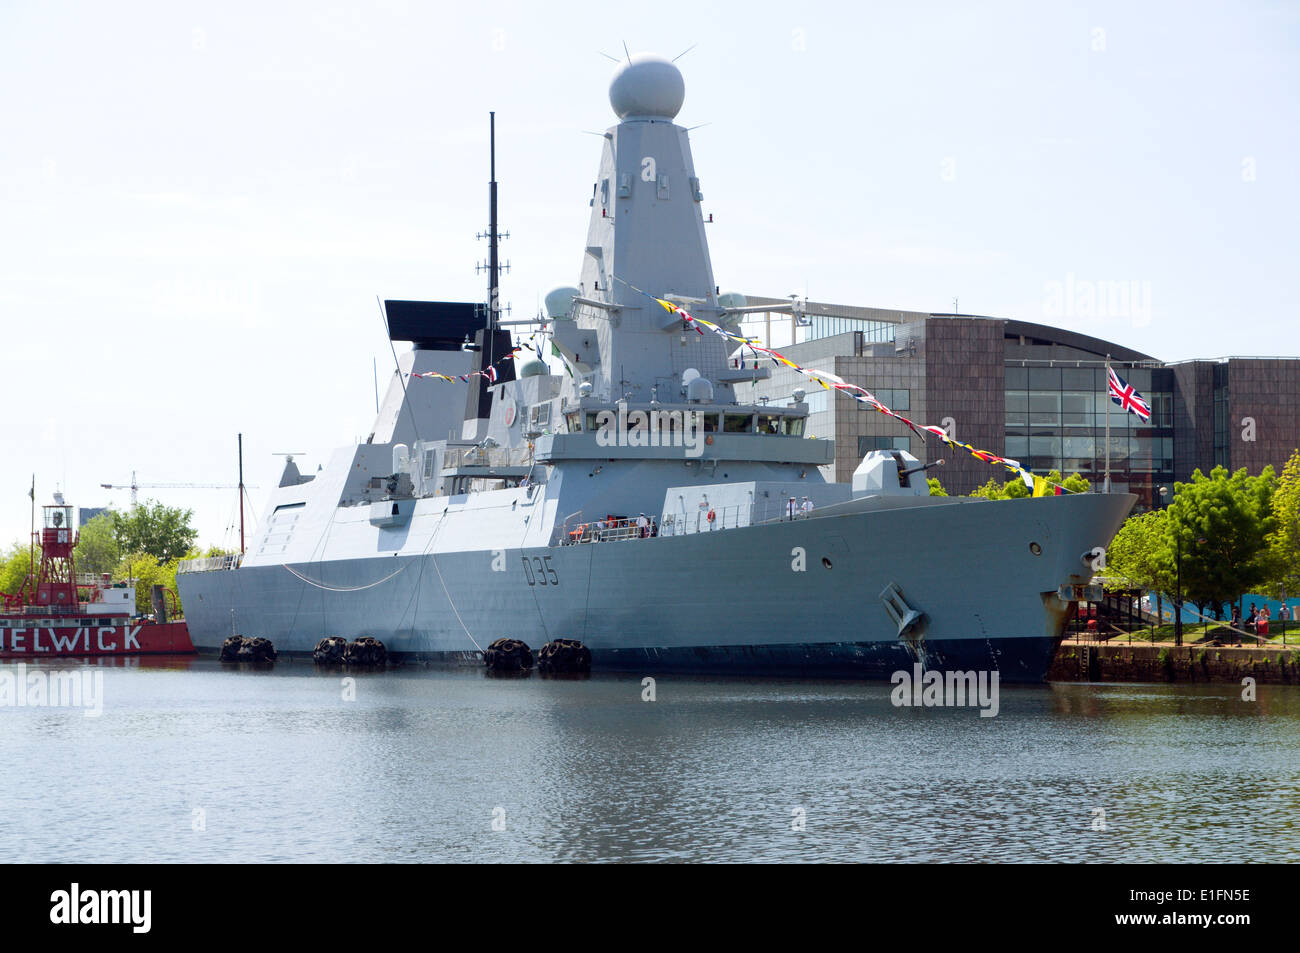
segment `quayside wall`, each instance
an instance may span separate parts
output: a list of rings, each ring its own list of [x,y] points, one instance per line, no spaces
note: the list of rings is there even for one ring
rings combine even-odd
[[[1117,640],[1109,643],[1070,640],[1063,642],[1046,677],[1050,681],[1073,682],[1216,682],[1240,684],[1242,678],[1251,677],[1258,683],[1300,684],[1300,646],[1238,647],[1231,646],[1128,643]]]

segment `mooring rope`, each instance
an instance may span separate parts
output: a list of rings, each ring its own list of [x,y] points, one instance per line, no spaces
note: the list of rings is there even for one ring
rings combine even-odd
[[[484,651],[474,638],[470,631],[463,621],[453,602],[448,589],[436,561],[436,556],[430,551],[429,557],[435,569],[449,605],[466,634],[477,650],[481,653]]]
[[[304,582],[316,588],[333,592],[354,592],[361,591],[378,586],[406,570],[407,566],[403,566],[378,581],[366,585],[354,587],[333,587],[312,580],[298,572],[286,564],[282,564],[283,568]]]

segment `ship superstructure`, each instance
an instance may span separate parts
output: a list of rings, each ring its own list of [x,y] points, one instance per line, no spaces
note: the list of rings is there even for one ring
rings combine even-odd
[[[630,56],[611,83],[610,100],[620,121],[604,134],[578,282],[545,296],[545,333],[512,343],[500,320],[493,253],[488,303],[386,301],[390,337],[409,342],[366,442],[337,451],[315,476],[288,462],[260,528],[243,560],[186,563],[177,579],[199,651],[213,652],[232,634],[270,638],[280,652],[307,653],[325,636],[377,636],[397,656],[472,660],[497,637],[510,636],[536,646],[555,638],[581,639],[598,669],[789,672],[885,676],[916,661],[935,668],[998,669],[1007,680],[1041,680],[1090,570],[1087,553],[1108,542],[1134,501],[1129,495],[1086,494],[1016,501],[930,497],[923,467],[899,451],[868,453],[850,485],[827,483],[818,468],[833,461],[833,443],[806,436],[806,391],[795,388],[784,403],[744,403],[735,386],[769,372],[732,366],[730,340],[701,330],[682,313],[734,330],[746,308],[744,297],[718,293],[707,248],[701,190],[685,129],[674,123],[686,92],[678,69],[658,56]],[[541,341],[553,346],[561,366],[547,366]],[[494,180],[491,233],[496,233]]]

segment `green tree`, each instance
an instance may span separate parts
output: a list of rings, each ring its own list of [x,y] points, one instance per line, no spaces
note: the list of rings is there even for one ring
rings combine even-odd
[[[121,549],[118,538],[117,515],[114,511],[110,510],[92,518],[79,531],[78,545],[74,551],[74,557],[78,572],[99,574],[113,571],[121,559]]]
[[[1052,470],[1045,476],[1049,483],[1062,486],[1065,492],[1072,493],[1085,493],[1090,491],[1091,485],[1087,479],[1076,472],[1066,479],[1059,470]]]
[[[987,482],[969,495],[987,498],[991,500],[1000,500],[1022,498],[1030,495],[1030,491],[1019,477],[1013,477],[1000,484],[996,479],[991,477]]]
[[[928,478],[927,482],[929,487],[929,495],[945,497],[949,495],[943,487],[938,478]]]
[[[168,507],[153,500],[135,506],[126,514],[117,516],[115,520],[117,543],[121,554],[149,554],[161,563],[181,558],[189,551],[197,536],[197,532],[191,525],[193,510]]]
[[[1277,523],[1271,540],[1272,550],[1270,573],[1270,588],[1275,596],[1294,595],[1300,588],[1300,449],[1296,449],[1284,467],[1273,500],[1273,515]]]
[[[1183,597],[1200,606],[1212,605],[1217,612],[1222,605],[1262,586],[1269,579],[1273,554],[1270,544],[1277,522],[1273,514],[1273,498],[1278,479],[1270,465],[1257,477],[1250,477],[1244,467],[1231,474],[1223,467],[1215,467],[1208,476],[1196,469],[1190,483],[1176,483],[1174,500],[1167,509],[1168,529],[1162,558],[1173,562],[1181,549]]]
[[[970,497],[980,497],[992,500],[997,500],[1004,499],[1003,485],[991,477],[986,483],[971,492]]]
[[[1067,492],[1076,493],[1086,493],[1091,491],[1091,485],[1087,479],[1076,472],[1061,482]]]
[[[992,477],[982,486],[973,491],[970,495],[996,500],[1024,498],[1031,495],[1031,491],[1019,476],[1014,476],[1001,483]],[[1044,477],[1049,483],[1062,485],[1067,492],[1086,492],[1091,488],[1086,478],[1076,474],[1063,480],[1059,471],[1052,470]]]
[[[1143,588],[1157,593],[1174,591],[1175,578],[1174,565],[1168,557],[1168,518],[1166,510],[1155,510],[1128,518],[1107,548],[1105,574],[1113,588]]]
[[[16,595],[28,576],[32,558],[29,545],[21,542],[15,542],[10,546],[8,551],[0,556],[0,593],[11,596]],[[35,561],[38,569],[41,556],[39,547],[35,553]]]
[[[176,578],[180,561],[187,559],[232,555],[235,551],[212,546],[205,549],[193,548],[181,556],[162,562],[147,553],[128,554],[119,561],[115,574],[115,579],[132,581],[136,588],[136,610],[143,614],[152,614],[152,585],[161,585],[175,597],[175,609],[183,614]],[[168,611],[172,611],[172,599],[167,599]]]
[[[154,584],[167,585],[165,564],[149,553],[128,553],[121,558],[114,574],[115,579],[129,582],[136,587],[136,610],[144,615],[152,612],[151,590]]]

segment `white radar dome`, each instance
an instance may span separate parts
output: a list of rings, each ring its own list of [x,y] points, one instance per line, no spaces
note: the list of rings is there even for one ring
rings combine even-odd
[[[695,403],[709,403],[713,402],[714,390],[711,381],[701,376],[691,380],[686,389],[688,402]]]
[[[554,289],[547,294],[544,299],[544,305],[546,316],[551,320],[563,320],[568,319],[573,303],[573,298],[579,294],[579,289],[568,286],[562,286]]]
[[[676,66],[662,56],[648,53],[632,54],[627,62],[621,64],[611,81],[609,92],[610,103],[615,113],[620,119],[635,118],[655,118],[674,119],[681,109],[685,95],[684,80]]]

